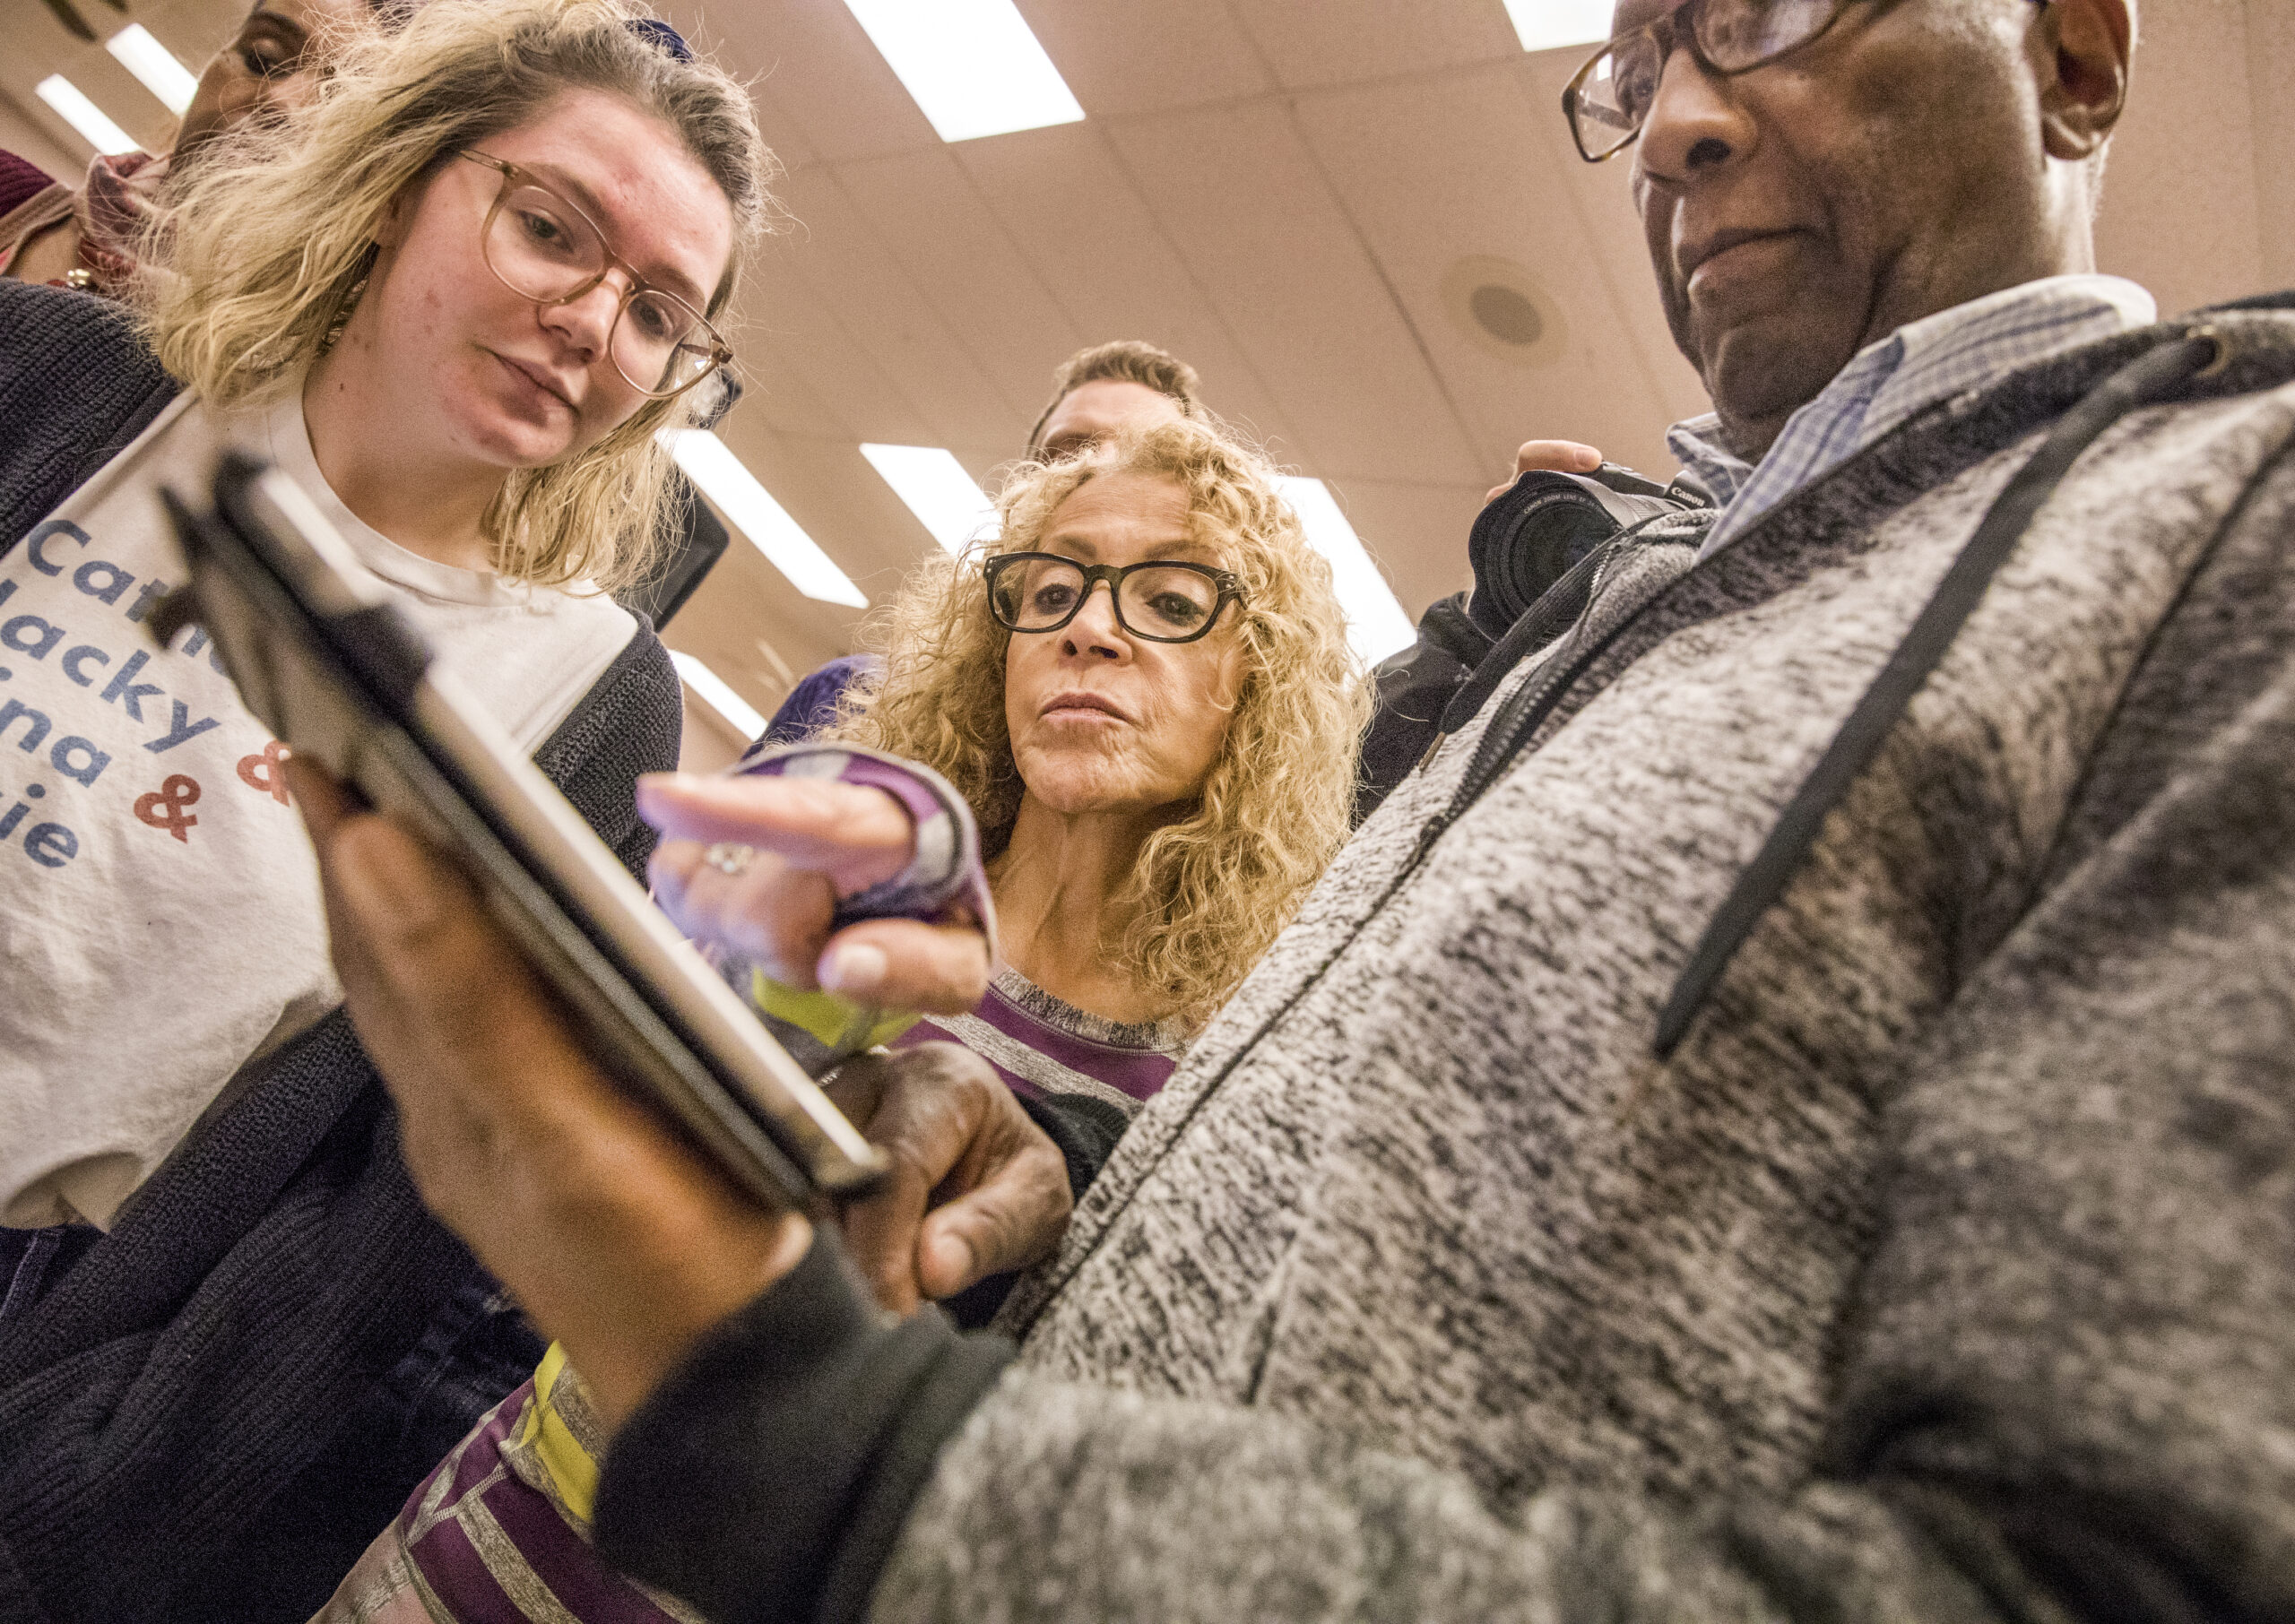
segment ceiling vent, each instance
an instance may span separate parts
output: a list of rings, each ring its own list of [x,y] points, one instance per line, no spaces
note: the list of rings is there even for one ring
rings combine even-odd
[[[1519,365],[1540,367],[1562,358],[1567,345],[1562,312],[1526,268],[1509,260],[1476,255],[1458,260],[1445,274],[1442,284],[1443,303],[1455,328],[1481,351]]]

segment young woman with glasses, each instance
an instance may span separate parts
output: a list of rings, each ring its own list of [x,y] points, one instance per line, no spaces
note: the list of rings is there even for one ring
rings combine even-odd
[[[1109,1143],[1171,1074],[1174,1058],[1286,924],[1346,835],[1367,688],[1352,666],[1328,566],[1310,547],[1267,466],[1198,420],[1136,424],[1076,460],[1024,469],[1000,495],[1000,538],[965,559],[931,559],[888,613],[881,669],[844,696],[841,719],[818,740],[758,753],[747,776],[648,782],[645,809],[670,834],[653,865],[658,896],[691,935],[731,953],[736,983],[755,986],[752,965],[787,989],[827,986],[865,1004],[888,1001],[861,963],[790,963],[756,928],[788,904],[790,885],[817,885],[821,911],[905,874],[801,875],[759,848],[784,844],[789,803],[810,800],[846,835],[881,817],[917,852],[940,844],[957,851],[959,906],[994,920],[1000,962],[973,1013],[929,1015],[891,1040],[895,1046],[954,1041],[973,1051],[1064,1145],[1100,1127]],[[689,1614],[607,1568],[586,1544],[598,1430],[581,1384],[554,1349],[532,1386],[511,1397],[448,1456],[360,1560],[316,1624],[431,1624],[438,1619],[581,1619],[585,1624],[658,1624]],[[934,835],[936,803],[960,800],[978,842]],[[869,930],[928,929],[905,918],[847,930],[841,953],[867,958]],[[895,1308],[914,1307],[915,1286],[880,1282]],[[931,1226],[918,1242],[917,1283],[929,1284]]]
[[[220,448],[238,445],[287,471],[455,670],[635,870],[654,844],[633,808],[637,775],[676,763],[680,693],[660,642],[602,590],[645,573],[671,525],[661,429],[689,422],[731,355],[714,322],[733,294],[738,252],[768,211],[766,153],[743,90],[625,0],[437,0],[397,35],[350,45],[315,103],[285,125],[252,125],[209,151],[150,242],[165,258],[134,313],[65,289],[0,283],[0,1611],[108,1618],[305,1618],[425,1468],[533,1366],[541,1349],[408,1188],[380,1084],[339,1009],[313,859],[285,786],[280,747],[245,709],[195,627],[162,648],[149,635],[151,605],[184,574],[157,493],[202,491]]]

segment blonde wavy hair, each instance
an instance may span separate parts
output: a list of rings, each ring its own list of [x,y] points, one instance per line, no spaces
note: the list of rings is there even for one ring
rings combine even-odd
[[[732,205],[736,251],[707,307],[714,318],[732,298],[741,252],[778,212],[767,189],[776,169],[742,86],[704,59],[678,60],[645,28],[653,13],[628,0],[430,0],[396,33],[368,30],[333,43],[340,53],[314,107],[284,125],[245,128],[218,141],[181,180],[164,218],[153,223],[138,301],[151,348],[172,375],[215,405],[245,408],[276,400],[326,349],[363,289],[387,211],[464,150],[537,117],[564,91],[585,87],[621,97],[674,129]],[[512,471],[483,521],[502,574],[544,586],[586,580],[612,587],[643,577],[656,563],[679,514],[658,429],[691,423],[707,383],[669,402],[650,401],[593,446],[552,465]]]
[[[1148,837],[1126,897],[1148,923],[1103,949],[1192,1031],[1206,1023],[1268,948],[1347,836],[1359,739],[1370,714],[1371,691],[1350,652],[1328,563],[1311,548],[1268,462],[1200,420],[1182,419],[1131,428],[1088,454],[1047,466],[1021,464],[1000,493],[1000,537],[957,558],[930,557],[870,629],[886,659],[881,672],[848,690],[829,734],[924,762],[946,776],[978,814],[987,850],[1000,852],[1015,825],[1022,792],[1004,711],[1007,634],[991,617],[982,572],[984,560],[1005,552],[1035,550],[1056,508],[1091,480],[1127,472],[1173,481],[1188,493],[1191,533],[1243,583],[1243,675],[1222,751],[1186,814]]]

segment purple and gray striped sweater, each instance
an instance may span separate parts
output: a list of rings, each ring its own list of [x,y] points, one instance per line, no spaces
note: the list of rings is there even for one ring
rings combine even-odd
[[[397,1518],[377,1536],[313,1624],[432,1624],[444,1618],[481,1624],[576,1619],[586,1624],[690,1624],[697,1618],[673,1600],[617,1575],[590,1549],[587,1499],[600,1440],[578,1381],[554,1349],[541,1375],[507,1396],[411,1495]],[[975,1015],[922,1018],[890,1047],[951,1040],[980,1055],[1022,1096],[1082,1095],[1116,1105],[1129,1118],[1170,1078],[1184,1043],[1177,1023],[1125,1025],[1094,1016],[1059,999],[1009,969],[1000,973]],[[571,1498],[552,1475],[541,1439],[545,1428],[558,1429],[559,1457],[577,1460],[568,1474],[585,1480]]]

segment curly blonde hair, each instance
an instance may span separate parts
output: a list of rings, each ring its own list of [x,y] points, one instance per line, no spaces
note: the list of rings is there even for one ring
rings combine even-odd
[[[1004,710],[1007,634],[991,617],[981,570],[998,553],[1034,550],[1060,505],[1091,480],[1125,472],[1175,482],[1188,493],[1191,533],[1242,581],[1243,673],[1224,746],[1191,808],[1148,838],[1125,900],[1148,923],[1104,946],[1139,986],[1163,994],[1171,1015],[1199,1029],[1263,955],[1347,836],[1359,740],[1371,712],[1370,688],[1351,653],[1327,562],[1312,549],[1269,463],[1199,420],[1135,425],[1085,456],[1047,466],[1021,464],[999,497],[1000,536],[955,558],[929,558],[871,628],[886,659],[880,671],[848,690],[828,734],[924,762],[947,777],[977,813],[991,853],[1009,839],[1023,794]]]
[[[564,91],[585,87],[621,97],[674,129],[732,205],[737,251],[708,303],[713,318],[732,300],[741,251],[777,214],[767,187],[776,170],[743,87],[704,59],[679,60],[638,23],[653,14],[630,0],[430,0],[395,34],[368,30],[340,41],[332,73],[314,107],[282,125],[243,127],[205,151],[152,229],[138,298],[150,345],[171,375],[219,407],[255,406],[277,398],[321,355],[359,294],[376,256],[375,238],[392,205],[468,148],[537,117]],[[583,580],[615,586],[643,577],[655,563],[677,518],[669,454],[655,439],[658,429],[690,424],[707,384],[668,402],[650,401],[595,445],[553,465],[512,471],[483,521],[503,574],[547,586]]]

